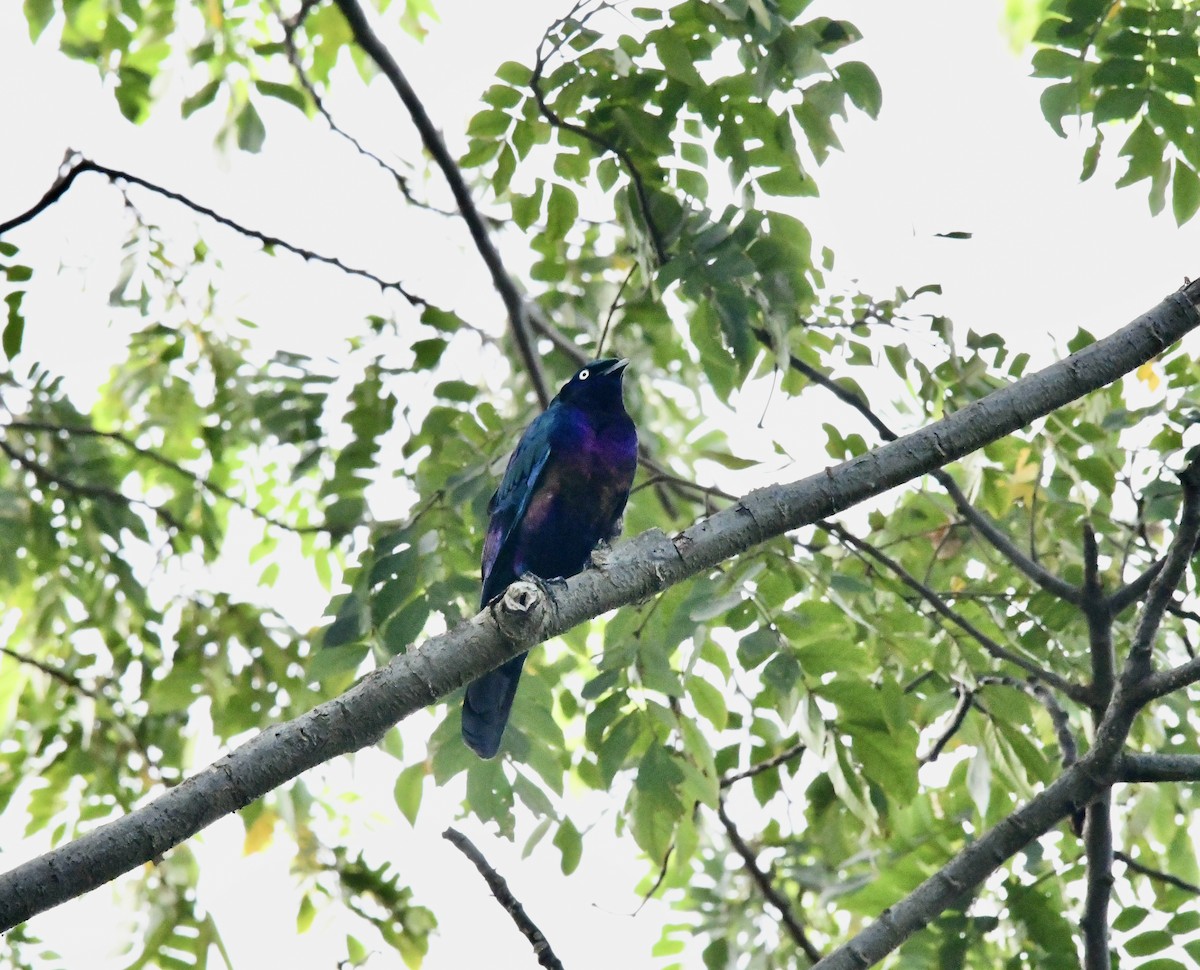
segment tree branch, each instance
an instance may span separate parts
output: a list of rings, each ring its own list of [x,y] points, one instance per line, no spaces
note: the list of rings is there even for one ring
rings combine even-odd
[[[63,425],[50,422],[14,419],[7,422],[0,430],[8,428],[73,436],[105,438],[119,443],[142,457],[176,473],[193,483],[203,490],[248,512],[256,518],[272,526],[299,534],[326,532],[331,531],[324,525],[297,526],[272,516],[171,459],[149,448],[143,447],[122,432],[101,430],[85,425]]]
[[[247,227],[181,194],[124,171],[101,165],[78,153],[68,152],[70,162],[41,200],[26,211],[0,224],[0,236],[31,221],[64,196],[79,176],[87,172],[94,172],[104,176],[114,183],[119,181],[134,185],[173,201],[242,235],[256,240],[266,247],[283,249],[308,261],[322,263],[333,266],[345,273],[370,280],[384,290],[395,289],[411,306],[428,306],[427,301],[409,291],[399,281],[388,281],[368,271],[349,266],[336,257],[325,256],[302,248],[277,237]]]
[[[618,158],[628,171],[659,266],[664,265],[670,258],[663,235],[654,219],[644,178],[629,152],[618,144],[609,141],[585,126],[562,118],[548,105],[541,84],[548,58],[561,47],[562,42],[553,46],[549,52],[544,51],[551,32],[560,27],[564,29],[588,0],[579,0],[567,15],[551,25],[539,44],[530,83],[536,104],[544,118],[554,127],[572,132]],[[597,10],[609,7],[608,3],[601,3]]]
[[[814,964],[821,959],[821,953],[813,944],[796,918],[789,903],[773,885],[769,875],[759,867],[755,853],[745,841],[726,812],[724,800],[718,799],[717,814],[735,851],[740,856],[749,875],[766,899],[780,914],[782,922],[795,943]]]
[[[1193,782],[1200,781],[1200,755],[1173,755],[1134,753],[1124,754],[1118,765],[1119,780],[1128,783],[1153,782]]]
[[[1200,894],[1200,887],[1170,874],[1159,870],[1148,867],[1138,862],[1123,851],[1118,851],[1113,854],[1115,859],[1121,862],[1130,870],[1166,884],[1194,894]]]
[[[1083,538],[1085,577],[1080,605],[1088,626],[1092,679],[1092,711],[1097,722],[1102,718],[1111,698],[1115,682],[1116,659],[1112,638],[1112,600],[1105,595],[1099,577],[1097,539],[1090,523],[1085,523]]]
[[[798,742],[783,751],[767,759],[748,768],[731,774],[722,778],[718,784],[721,789],[727,788],[738,781],[753,777],[774,769],[800,756],[806,749],[804,742]]]
[[[530,334],[525,301],[505,268],[460,171],[421,101],[387,48],[371,28],[358,0],[334,0],[349,25],[357,44],[373,60],[395,89],[419,133],[423,144],[445,177],[476,247],[488,270],[508,313],[514,339],[531,383],[543,408],[547,406],[551,399]]]
[[[18,465],[33,474],[36,479],[43,484],[52,484],[77,497],[101,500],[127,506],[138,505],[143,506],[159,518],[169,528],[182,534],[185,530],[182,523],[171,513],[142,499],[127,496],[119,491],[105,487],[78,483],[54,471],[32,458],[19,452],[4,440],[0,438],[0,450]]]
[[[1045,590],[1066,601],[1078,605],[1082,594],[1078,589],[1047,570],[1026,554],[986,517],[973,506],[950,474],[941,468],[929,472],[947,493],[964,519],[1002,555],[1028,577]],[[846,388],[794,355],[789,355],[789,366],[828,391],[863,416],[884,441],[895,441],[899,437],[873,410],[861,396]],[[755,327],[754,332],[758,340],[768,348],[772,348],[771,335],[765,330]]]
[[[1150,585],[1135,627],[1129,653],[1124,664],[1118,690],[1124,692],[1141,692],[1144,701],[1159,695],[1150,679],[1152,646],[1163,616],[1190,561],[1200,533],[1200,459],[1191,464],[1179,476],[1183,491],[1183,506],[1175,536],[1164,559],[1164,564]],[[1191,661],[1183,667],[1195,665],[1196,661]]]
[[[1030,660],[1005,648],[952,608],[933,590],[910,574],[897,562],[869,543],[858,538],[836,523],[819,521],[819,526],[888,568],[906,585],[918,593],[941,615],[975,639],[993,658],[1010,663],[1059,690],[1076,702],[1086,704],[1090,703],[1090,693],[1084,686],[1070,681]]]
[[[1083,918],[1081,925],[1084,942],[1083,970],[1112,970],[1108,935],[1109,929],[1108,913],[1114,879],[1112,871],[1113,853],[1111,807],[1111,788],[1099,798],[1087,806],[1084,834],[1087,863],[1087,885]]]
[[[483,877],[494,896],[509,915],[519,930],[529,941],[540,965],[548,970],[563,970],[563,966],[540,929],[528,916],[519,900],[513,895],[504,878],[490,865],[477,847],[465,835],[450,826],[442,833],[443,837],[457,848],[472,862]]]
[[[478,616],[426,641],[361,679],[345,693],[292,720],[268,728],[205,769],[136,810],[0,875],[0,932],[152,860],[221,817],[239,809],[310,768],[376,742],[394,724],[537,644],[608,610],[645,599],[769,539],[834,514],[957,459],[1114,380],[1157,355],[1200,324],[1200,282],[1168,298],[1123,329],[908,436],[799,481],[759,489],[670,539],[653,529],[617,547],[605,569],[589,569],[555,587],[518,582]],[[1039,796],[969,847],[945,869],[826,962],[825,967],[858,970],[881,957],[1030,840],[1104,789],[1114,774],[1112,766],[1128,728],[1128,721],[1103,726],[1091,751]]]

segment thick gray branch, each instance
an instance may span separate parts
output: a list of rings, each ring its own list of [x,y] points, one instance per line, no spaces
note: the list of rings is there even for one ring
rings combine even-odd
[[[1111,791],[1106,791],[1103,796],[1088,806],[1084,831],[1087,861],[1087,887],[1082,927],[1084,942],[1084,970],[1111,970],[1108,913],[1114,879],[1112,870],[1113,856],[1111,807]]]
[[[834,514],[957,459],[1118,378],[1157,355],[1200,324],[1193,298],[1200,296],[1199,284],[1172,296],[1118,332],[909,436],[799,481],[758,490],[671,539],[654,529],[617,548],[605,570],[589,569],[554,590],[519,583],[478,617],[424,643],[363,678],[344,694],[291,721],[270,728],[147,805],[0,876],[0,931],[156,858],[222,816],[228,815],[310,768],[375,742],[395,723],[541,641],[616,607],[639,601],[775,536]],[[1128,725],[1100,732],[1094,751],[1026,806],[970,847],[944,871],[855,939],[851,958],[834,954],[823,965],[860,968],[882,956],[939,912],[941,906],[985,878],[1001,862],[1064,815],[1090,800],[1110,782],[1105,772],[1093,772],[1098,752],[1113,761]]]
[[[1123,782],[1191,782],[1200,781],[1200,755],[1135,754],[1123,755],[1118,764],[1119,780]]]

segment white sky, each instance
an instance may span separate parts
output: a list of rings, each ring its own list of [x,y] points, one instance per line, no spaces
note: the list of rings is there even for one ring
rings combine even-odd
[[[799,206],[818,243],[833,246],[840,276],[859,279],[869,293],[940,281],[946,296],[931,307],[978,331],[997,331],[1044,363],[1079,325],[1105,334],[1139,314],[1200,269],[1200,226],[1177,229],[1168,215],[1150,218],[1142,186],[1118,192],[1111,187],[1119,167],[1110,159],[1088,185],[1077,183],[1082,144],[1057,139],[1041,119],[1037,101],[1041,88],[998,29],[1002,4],[923,0],[902,4],[850,0],[813,9],[850,18],[867,36],[852,54],[873,66],[884,85],[884,110],[878,123],[855,117],[842,131],[846,154],[833,156],[818,176],[823,198]],[[480,263],[461,233],[447,239],[445,222],[391,205],[388,178],[287,106],[264,111],[269,138],[263,155],[212,159],[211,120],[203,113],[184,126],[166,110],[141,129],[126,124],[90,69],[61,58],[46,42],[30,51],[18,3],[0,5],[0,130],[6,134],[0,217],[24,210],[47,189],[66,147],[175,188],[250,225],[405,281],[436,302],[454,305],[471,321],[499,329],[504,317]],[[453,817],[456,793],[427,793],[420,826],[413,832],[391,802],[392,767],[370,752],[322,774],[331,787],[358,799],[347,806],[348,844],[370,846],[375,859],[390,858],[441,922],[426,967],[531,966],[528,948],[466,861],[438,836]],[[35,225],[13,235],[43,283],[28,300],[27,356],[69,376],[83,397],[123,351],[122,331],[109,328],[105,299],[126,233],[117,192],[90,175]],[[628,841],[586,845],[581,870],[564,880],[548,840],[529,860],[467,819],[461,825],[500,870],[570,969],[651,965],[649,950],[672,911],[654,902],[632,919],[638,900],[630,890],[644,872]],[[344,925],[322,916],[305,936],[296,938],[286,842],[244,859],[241,821],[227,818],[195,840],[204,864],[200,898],[211,907],[236,964],[330,969],[343,955]],[[465,121],[501,60],[528,60],[545,25],[565,11],[566,3],[492,4],[442,0],[441,20],[422,47],[395,31],[382,30],[455,152],[465,148]],[[287,342],[336,356],[342,347],[339,324],[379,310],[373,284],[345,285],[336,271],[307,266],[287,255],[266,259],[229,234],[202,226],[207,240],[249,292],[228,296],[233,311],[287,331]],[[106,888],[33,921],[30,930],[47,938],[71,967],[119,967],[114,948],[127,912]],[[382,153],[415,158],[416,139],[390,88],[380,79],[364,97],[351,75],[328,101],[342,123]],[[610,831],[616,805],[604,796],[567,792],[566,805],[578,820],[605,813],[596,831]],[[6,867],[44,848],[44,839],[18,842],[22,824],[0,823],[0,865]],[[296,623],[312,624],[324,605],[309,596],[290,605]],[[137,193],[137,201],[153,219],[174,220],[173,209]],[[417,745],[435,721],[426,714],[408,721],[405,732]],[[485,364],[465,353],[454,363],[472,378]],[[934,232],[973,232],[969,242],[938,239]],[[51,288],[45,283],[60,260],[64,271]],[[756,421],[762,405],[746,402]],[[376,966],[397,965],[382,953]]]

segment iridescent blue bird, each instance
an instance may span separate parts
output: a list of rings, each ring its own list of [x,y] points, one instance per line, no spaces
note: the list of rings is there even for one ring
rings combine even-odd
[[[489,603],[526,572],[545,579],[573,576],[583,570],[597,544],[616,535],[636,468],[637,442],[635,426],[624,408],[621,379],[628,360],[604,359],[588,363],[567,382],[550,404],[526,429],[488,506],[490,518],[483,549],[481,606]],[[466,690],[462,714],[462,732],[465,743],[484,759],[497,754],[526,655],[522,654],[473,682]]]

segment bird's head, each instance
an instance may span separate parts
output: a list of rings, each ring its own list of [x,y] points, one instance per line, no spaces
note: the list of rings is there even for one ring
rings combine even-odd
[[[580,369],[559,391],[558,400],[581,407],[600,408],[614,408],[622,406],[622,379],[624,370],[629,363],[628,359],[607,358],[590,362]]]

